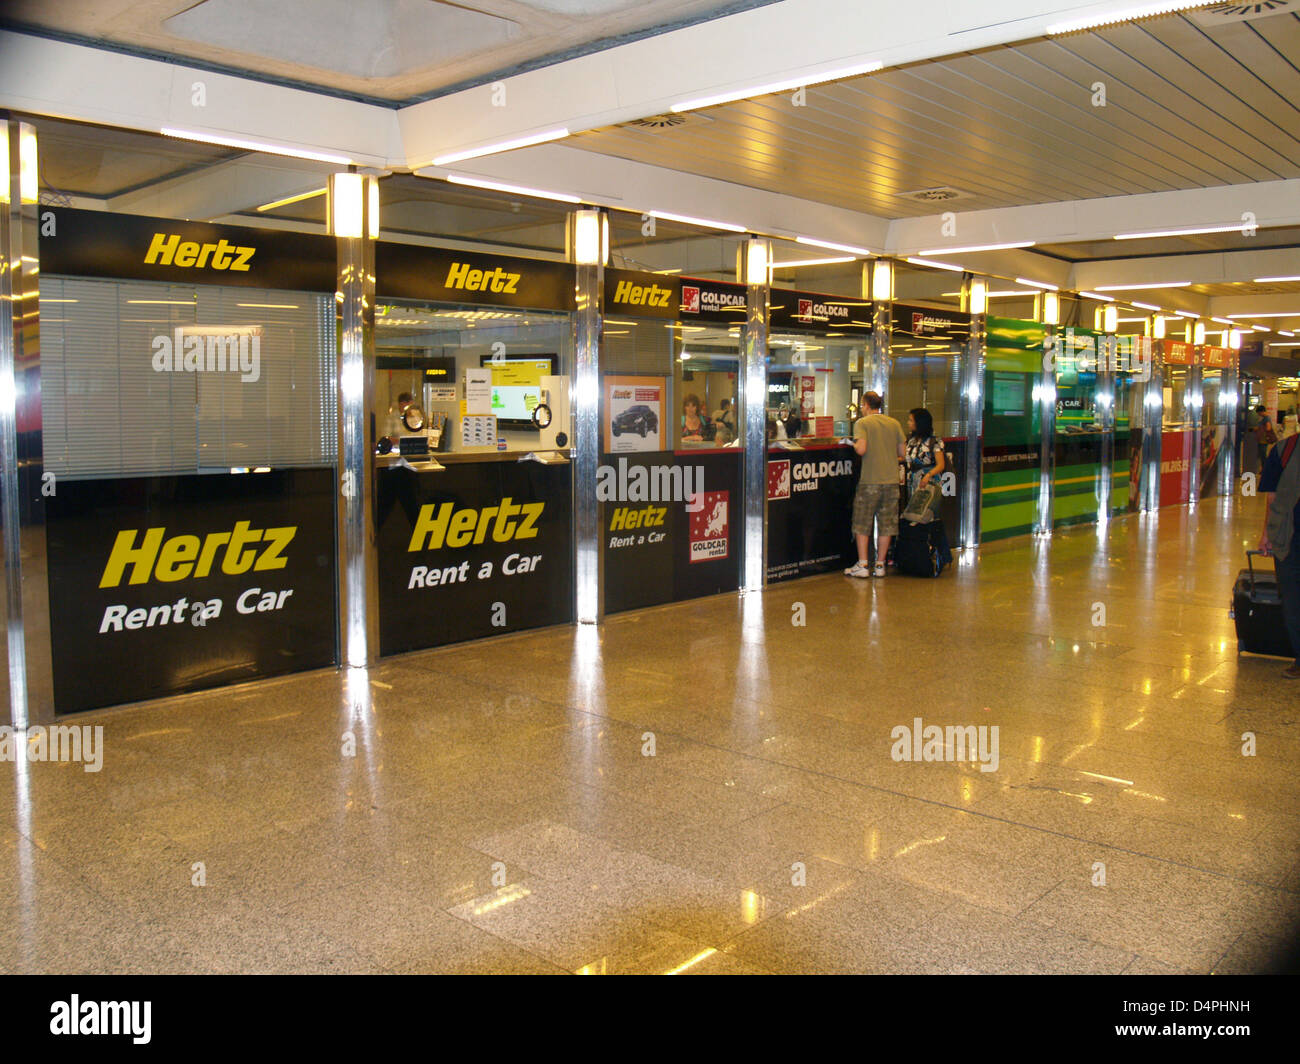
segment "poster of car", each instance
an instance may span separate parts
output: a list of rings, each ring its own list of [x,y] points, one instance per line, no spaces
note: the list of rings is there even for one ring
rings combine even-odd
[[[663,450],[664,412],[663,408],[666,389],[666,378],[610,376],[605,378],[604,448],[606,453],[651,452]]]

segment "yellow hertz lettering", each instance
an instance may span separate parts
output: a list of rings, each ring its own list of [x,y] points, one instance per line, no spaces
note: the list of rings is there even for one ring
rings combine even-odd
[[[625,507],[618,507],[614,512],[610,520],[609,531],[615,531],[654,527],[662,527],[667,513],[667,507],[651,507],[636,509]]]
[[[481,510],[470,508],[456,509],[452,503],[429,504],[420,508],[407,551],[437,550],[443,547],[457,548],[484,543],[489,533],[493,541],[503,543],[513,540],[535,538],[538,534],[536,523],[543,513],[545,503],[514,504],[510,497],[504,497],[498,506],[485,507]]]
[[[652,284],[644,286],[634,284],[628,281],[619,281],[616,287],[614,298],[614,303],[624,303],[630,305],[640,305],[664,308],[668,307],[671,289]]]
[[[509,294],[516,294],[521,274],[508,272],[500,268],[489,270],[471,268],[467,263],[452,263],[444,287]]]
[[[128,584],[146,584],[151,578],[164,582],[211,576],[219,551],[224,548],[219,570],[229,576],[249,572],[285,569],[288,560],[283,553],[298,531],[296,527],[253,529],[248,521],[239,521],[231,531],[210,533],[202,538],[196,535],[179,535],[165,538],[166,528],[119,530],[99,584],[100,588],[118,587],[129,569]]]
[[[145,264],[169,265],[185,268],[209,268],[220,271],[247,272],[250,268],[250,262],[257,249],[253,247],[232,245],[223,239],[216,243],[182,242],[178,234],[155,233],[144,260]]]

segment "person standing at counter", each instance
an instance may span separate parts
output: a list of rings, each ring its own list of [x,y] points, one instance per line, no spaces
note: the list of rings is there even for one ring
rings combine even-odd
[[[712,435],[708,420],[702,413],[701,400],[692,392],[683,399],[682,441],[700,442],[711,439]]]
[[[934,436],[932,415],[924,408],[915,408],[908,413],[908,436],[905,453],[909,496],[944,472],[945,468],[945,457],[942,443]]]
[[[891,540],[898,531],[900,490],[899,479],[899,461],[904,458],[906,442],[902,427],[896,420],[883,414],[883,400],[877,392],[867,392],[863,398],[867,414],[855,424],[854,449],[863,458],[860,477],[853,504],[852,526],[858,551],[858,562],[845,571],[846,575],[857,578],[886,576],[885,561]],[[876,535],[876,560],[873,572],[869,562],[869,549],[874,527]]]

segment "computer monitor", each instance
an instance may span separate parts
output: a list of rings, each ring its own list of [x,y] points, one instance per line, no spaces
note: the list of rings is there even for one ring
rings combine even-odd
[[[531,414],[540,401],[542,378],[556,374],[557,357],[553,354],[528,355],[496,359],[490,355],[481,355],[480,364],[491,370],[492,397],[491,412],[496,416],[498,428],[517,429],[536,429]]]

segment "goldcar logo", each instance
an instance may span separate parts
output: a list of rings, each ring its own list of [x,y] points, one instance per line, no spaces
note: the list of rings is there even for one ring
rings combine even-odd
[[[137,545],[138,529],[119,531],[99,583],[100,588],[118,587],[130,567],[129,585],[145,584],[152,578],[164,583],[211,576],[218,554],[222,554],[220,571],[227,575],[239,575],[248,572],[284,569],[288,560],[283,553],[296,534],[297,526],[254,530],[248,521],[239,521],[230,532],[209,533],[203,537],[186,534],[165,538],[165,527],[147,528]]]
[[[451,265],[445,283],[445,287],[478,291],[488,291],[507,294],[516,294],[518,283],[522,276],[520,273],[508,272],[499,267],[491,270],[471,268],[469,264],[456,262]]]
[[[536,523],[544,511],[545,503],[514,504],[510,497],[504,497],[498,506],[458,509],[450,502],[422,506],[413,529],[407,551],[437,550],[443,547],[457,548],[484,543],[490,531],[492,540],[499,543],[534,538],[538,535]]]
[[[247,272],[250,268],[250,262],[257,249],[253,247],[232,245],[223,239],[215,243],[183,242],[178,234],[155,233],[143,263],[200,269],[207,268],[220,271]]]

